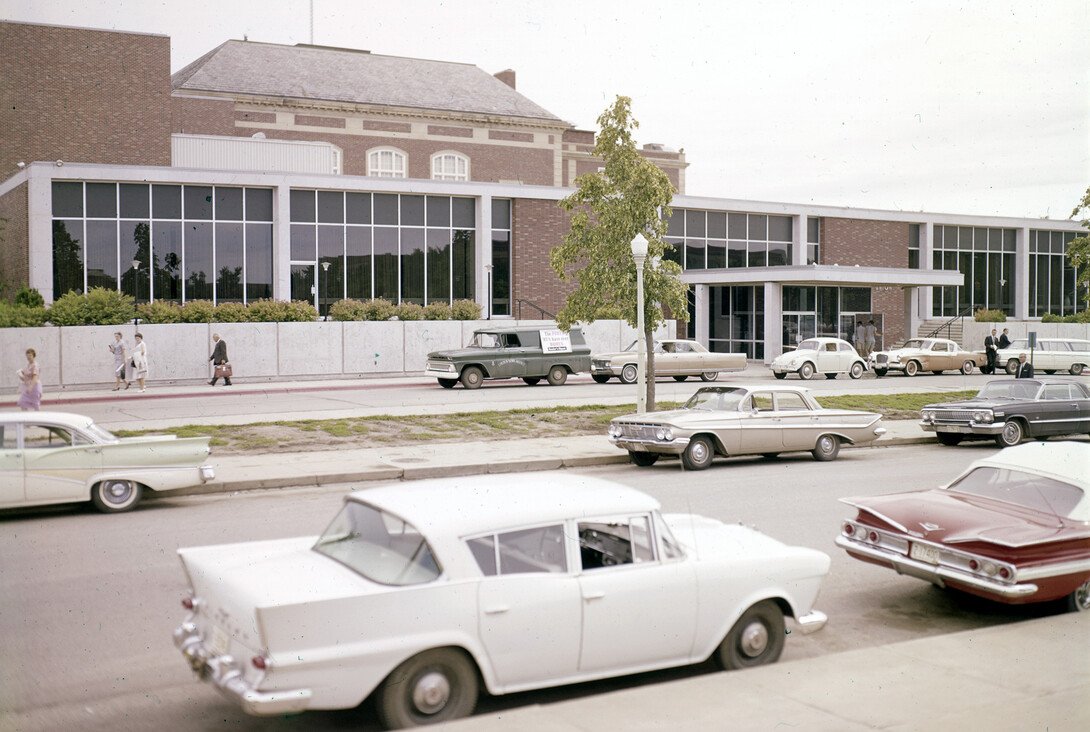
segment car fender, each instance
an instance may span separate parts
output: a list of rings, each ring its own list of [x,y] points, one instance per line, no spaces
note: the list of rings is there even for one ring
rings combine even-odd
[[[127,480],[136,482],[149,489],[156,491],[172,490],[193,485],[199,485],[205,482],[201,476],[201,466],[164,466],[166,467],[105,469],[89,477],[85,486],[89,496],[95,485],[108,480]]]
[[[475,367],[481,370],[484,378],[492,378],[491,372],[488,366],[481,362],[472,362],[461,365],[458,373],[458,377],[459,379],[466,368]]]

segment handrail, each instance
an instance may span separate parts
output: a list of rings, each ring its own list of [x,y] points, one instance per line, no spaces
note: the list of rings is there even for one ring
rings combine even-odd
[[[518,313],[517,318],[521,320],[522,319],[521,312],[522,305],[524,304],[535,309],[546,319],[550,319],[555,320],[556,318],[555,314],[549,312],[532,302],[520,298],[516,298],[516,302],[518,307]]]
[[[927,338],[938,336],[944,327],[946,330],[946,338],[949,339],[952,325],[954,321],[961,319],[973,311],[972,306],[969,306],[953,317],[941,324],[923,337]]]

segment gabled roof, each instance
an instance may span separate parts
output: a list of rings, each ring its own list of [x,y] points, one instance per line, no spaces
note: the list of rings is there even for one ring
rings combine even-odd
[[[475,65],[378,55],[363,51],[302,45],[291,46],[232,40],[226,42],[171,76],[174,91],[244,95],[383,106],[528,118],[571,126]]]

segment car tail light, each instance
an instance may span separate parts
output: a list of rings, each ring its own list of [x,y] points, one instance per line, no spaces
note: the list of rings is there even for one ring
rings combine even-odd
[[[266,657],[260,655],[256,655],[252,657],[251,662],[255,669],[263,671],[267,669],[269,661]]]
[[[843,527],[843,531],[844,535],[849,536],[853,536],[855,532],[855,527],[851,524],[846,523]]]
[[[186,597],[181,600],[181,604],[185,609],[190,611],[194,610],[197,604],[195,598],[191,597]]]
[[[1001,567],[999,570],[999,576],[1004,579],[1008,579],[1012,576],[1010,570],[1006,567]]]
[[[979,570],[979,562],[975,559],[970,559],[968,563],[969,569],[975,572]]]
[[[867,538],[872,542],[877,542],[879,538],[878,532],[872,530],[868,533]]]

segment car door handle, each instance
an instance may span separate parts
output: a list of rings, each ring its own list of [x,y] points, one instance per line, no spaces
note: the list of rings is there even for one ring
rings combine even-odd
[[[488,615],[502,614],[508,611],[509,607],[505,605],[497,605],[499,606],[487,607],[484,609],[484,613]]]
[[[101,449],[99,448],[91,448],[87,450],[89,451],[87,452],[94,454],[101,454]]]
[[[599,590],[601,591],[597,591],[586,593],[583,596],[584,600],[589,601],[604,598],[606,592]]]

